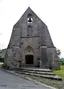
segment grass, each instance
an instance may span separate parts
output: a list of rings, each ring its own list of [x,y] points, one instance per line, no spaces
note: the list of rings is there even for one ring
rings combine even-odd
[[[52,72],[58,75],[63,78],[64,78],[64,65],[62,66],[60,66],[60,70],[55,70]]]

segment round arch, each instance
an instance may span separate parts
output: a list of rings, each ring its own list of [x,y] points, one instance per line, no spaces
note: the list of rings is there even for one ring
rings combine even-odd
[[[24,54],[27,55],[34,55],[34,50],[31,46],[27,45],[29,46],[25,47]]]
[[[25,61],[26,65],[33,65],[34,63],[34,51],[32,47],[31,46],[27,46],[24,51],[25,55]]]

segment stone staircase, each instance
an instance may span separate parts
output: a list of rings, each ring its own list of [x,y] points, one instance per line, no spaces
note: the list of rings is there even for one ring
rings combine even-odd
[[[15,72],[20,74],[24,74],[34,76],[45,78],[50,79],[56,80],[60,80],[61,82],[62,78],[57,75],[53,73],[52,72],[50,69],[46,69],[34,68],[23,68],[20,70],[16,70]]]

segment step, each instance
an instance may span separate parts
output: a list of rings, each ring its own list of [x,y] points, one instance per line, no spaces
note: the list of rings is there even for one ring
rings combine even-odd
[[[46,72],[51,72],[53,70],[48,69],[36,68],[23,68],[20,70],[29,71],[35,71]]]
[[[32,71],[18,71],[18,73],[30,73],[39,74],[44,75],[42,74],[47,75],[57,75],[55,73],[49,72],[44,72]]]
[[[56,75],[43,75],[45,74],[41,75],[41,74],[29,73],[25,72],[24,74],[29,75],[40,77],[45,78],[56,80],[62,80],[62,78]]]
[[[32,73],[26,72],[16,71],[16,73],[29,75],[40,77],[49,79],[58,80],[62,80],[62,78],[56,75],[43,74]]]
[[[49,72],[42,72],[38,71],[40,72],[36,71],[28,71],[28,73],[40,74],[43,75],[43,74],[46,75],[57,75],[55,73]]]

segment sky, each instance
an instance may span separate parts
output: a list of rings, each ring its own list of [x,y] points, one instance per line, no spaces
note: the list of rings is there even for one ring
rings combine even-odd
[[[23,14],[29,6],[30,6],[33,11],[37,14],[40,19],[42,19],[42,20],[48,27],[51,37],[55,47],[61,51],[61,53],[60,57],[64,57],[64,0],[0,0],[0,49],[2,49],[7,48],[10,38],[12,30],[14,25],[19,19]]]

